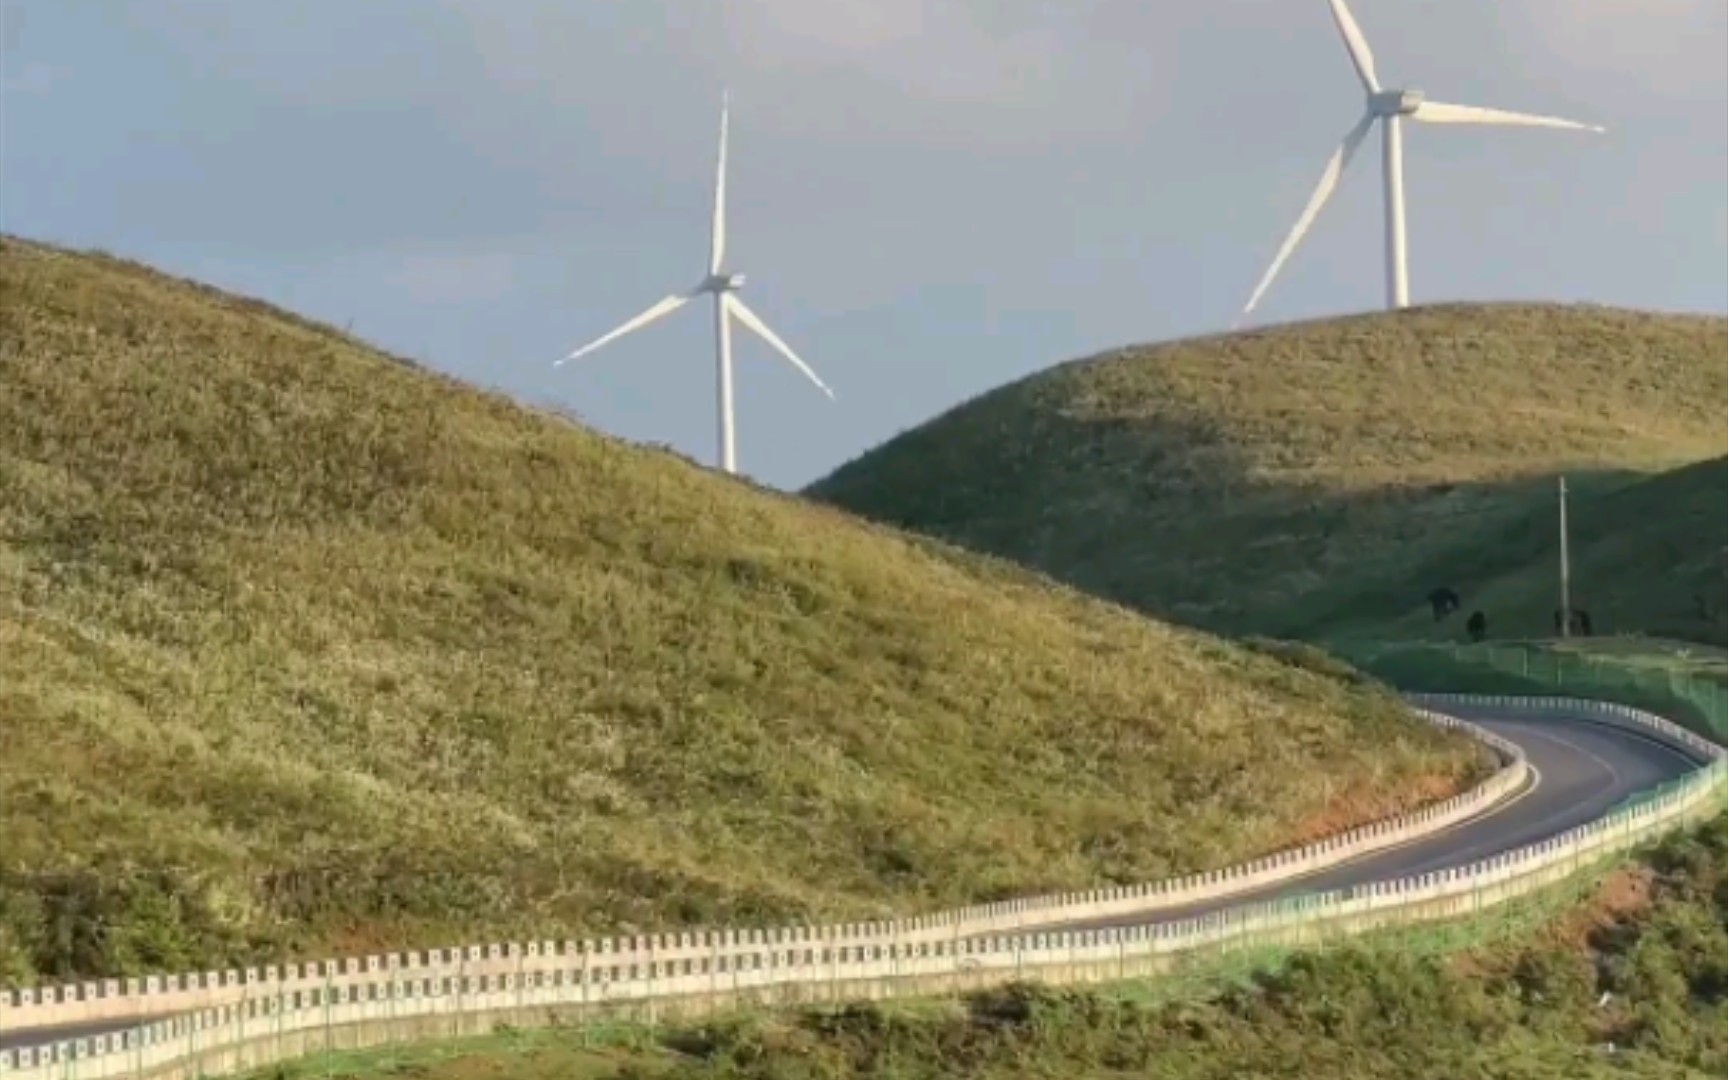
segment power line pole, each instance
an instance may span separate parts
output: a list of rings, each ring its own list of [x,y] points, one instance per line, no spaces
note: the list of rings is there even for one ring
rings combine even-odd
[[[1559,511],[1560,559],[1561,638],[1569,638],[1571,625],[1570,580],[1567,503],[1567,486],[1565,476],[1560,476],[1558,483],[1558,507]]]

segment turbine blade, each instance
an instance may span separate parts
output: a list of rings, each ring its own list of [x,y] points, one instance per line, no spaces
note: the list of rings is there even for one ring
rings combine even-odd
[[[640,314],[603,336],[579,348],[555,363],[555,367],[591,352],[618,338],[647,325],[669,314],[685,304],[697,294],[693,292],[687,294],[667,296]]]
[[[1603,134],[1607,129],[1603,127],[1564,119],[1472,106],[1450,104],[1424,100],[1411,116],[1418,121],[1434,123],[1470,124],[1504,126],[1526,126],[1589,131]]]
[[[835,394],[804,361],[799,358],[757,315],[732,293],[725,293],[721,299],[727,310],[779,352],[831,399],[835,399]]]
[[[1244,317],[1254,309],[1287,259],[1293,254],[1317,216],[1336,188],[1343,171],[1347,168],[1376,119],[1373,113],[1366,113],[1346,137],[1328,161],[1319,183],[1303,212],[1256,288],[1242,313]]]
[[[1377,76],[1374,57],[1367,41],[1345,0],[1330,0],[1332,12],[1360,79],[1368,93],[1377,93],[1381,89]]]
[[[726,240],[725,229],[726,176],[729,117],[729,91],[723,91],[723,98],[712,229],[711,257],[709,271],[711,275],[719,272],[724,257]]]

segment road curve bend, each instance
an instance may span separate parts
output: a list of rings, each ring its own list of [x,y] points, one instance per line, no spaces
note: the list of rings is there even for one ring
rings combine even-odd
[[[1654,736],[1595,722],[1584,716],[1513,716],[1490,707],[1426,706],[1431,710],[1468,720],[1522,748],[1533,771],[1532,783],[1487,812],[1400,847],[1383,849],[1309,875],[1191,905],[1099,919],[1027,925],[1025,931],[1088,929],[1174,922],[1252,902],[1367,884],[1460,866],[1551,837],[1600,817],[1622,801],[1705,765],[1698,756]],[[155,1016],[82,1025],[0,1031],[0,1049],[20,1049],[121,1031],[167,1017]]]
[[[1678,778],[1707,764],[1693,753],[1654,736],[1594,722],[1583,716],[1511,717],[1490,708],[1428,705],[1429,709],[1469,721],[1521,747],[1533,772],[1531,785],[1488,812],[1403,846],[1387,849],[1298,878],[1204,902],[1147,913],[1040,925],[1037,930],[1070,930],[1158,924],[1192,918],[1245,904],[1386,881],[1457,867],[1541,841],[1601,817],[1624,800]]]

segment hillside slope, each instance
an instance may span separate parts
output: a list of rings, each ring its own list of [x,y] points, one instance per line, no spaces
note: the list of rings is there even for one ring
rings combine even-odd
[[[307,952],[800,917],[857,917],[1209,867],[1445,794],[1481,764],[1473,748],[1412,721],[1387,697],[1102,604],[1027,574],[730,480],[395,362],[327,329],[129,264],[7,239],[0,242],[0,762],[0,979],[190,967]]]
[[[1430,582],[1417,571],[1461,544],[1527,519],[1553,502],[1553,476],[1564,468],[1583,499],[1658,470],[1728,453],[1728,320],[1585,307],[1452,305],[1352,317],[1124,350],[1059,366],[983,395],[863,455],[811,487],[808,494],[866,515],[1018,560],[1087,589],[1184,622],[1229,632],[1312,635],[1346,620],[1394,618],[1422,607]]]
[[[1718,457],[1594,494],[1569,497],[1569,556],[1572,604],[1589,612],[1594,634],[1636,634],[1728,646],[1728,457]],[[1455,583],[1468,608],[1489,612],[1495,628],[1533,636],[1552,636],[1559,591],[1559,519],[1551,499],[1523,518],[1496,529],[1485,529],[1421,567],[1410,580]],[[1328,629],[1338,635],[1381,639],[1462,638],[1462,619],[1454,617],[1437,624],[1420,598],[1398,617],[1388,618],[1374,596],[1341,597],[1332,609],[1339,613]]]

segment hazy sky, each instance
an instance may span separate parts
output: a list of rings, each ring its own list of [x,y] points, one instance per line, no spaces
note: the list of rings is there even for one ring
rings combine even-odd
[[[529,400],[557,400],[603,430],[714,461],[712,319],[695,305],[572,366],[551,362],[703,273],[720,87],[734,98],[729,264],[750,277],[744,296],[838,391],[832,404],[752,337],[737,345],[740,468],[764,483],[795,487],[957,402],[1036,369],[1110,347],[1226,329],[1361,107],[1361,94],[1323,0],[1214,0],[1193,6],[1118,0],[1,0],[0,230],[128,255],[341,325],[393,351]],[[1711,312],[1728,311],[1728,6],[1721,0],[1354,0],[1384,79],[1451,101],[1557,114],[1608,125],[1609,134],[1413,126],[1406,140],[1413,300],[1535,298]],[[1273,322],[1373,308],[1383,301],[1377,140],[1357,160],[1337,197],[1256,315]]]

